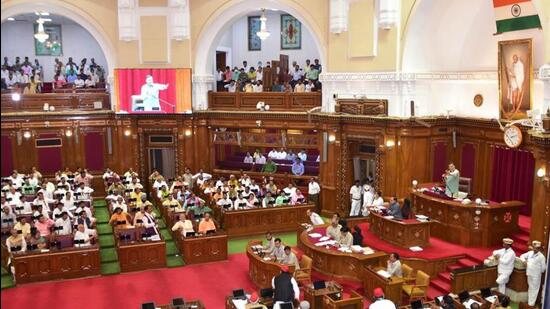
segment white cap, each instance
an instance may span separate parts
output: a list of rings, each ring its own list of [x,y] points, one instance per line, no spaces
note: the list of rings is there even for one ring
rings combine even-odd
[[[503,240],[502,240],[504,244],[512,245],[514,241],[512,239],[508,238],[503,238]]]

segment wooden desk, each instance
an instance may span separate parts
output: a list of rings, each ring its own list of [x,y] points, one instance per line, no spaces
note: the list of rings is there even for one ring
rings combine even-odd
[[[389,279],[387,279],[377,274],[377,271],[385,269],[379,266],[377,267],[363,267],[363,284],[365,296],[370,299],[373,299],[373,293],[374,289],[380,287],[384,292],[385,298],[390,300],[398,305],[401,304],[402,294],[402,286],[405,281],[401,278],[393,276]]]
[[[177,236],[176,243],[181,253],[186,264],[196,264],[216,261],[227,260],[228,249],[227,242],[227,234],[222,231],[216,233],[215,235],[203,236],[182,237],[178,230],[172,235]]]
[[[233,296],[226,296],[226,300],[225,307],[227,309],[238,309],[233,302]],[[263,305],[269,308],[272,308],[273,304],[273,302],[272,298],[266,299],[259,298],[258,305]]]
[[[323,296],[327,295],[334,299],[341,299],[343,288],[334,281],[326,281],[326,288],[317,290],[314,290],[312,283],[304,287],[304,299],[310,303],[310,309],[318,309],[323,308]]]
[[[306,213],[308,209],[314,211],[314,204],[307,204],[295,206],[282,206],[266,208],[260,208],[241,210],[224,211],[222,215],[222,227],[230,238],[239,236],[254,235],[262,234],[268,231],[274,232],[295,231],[297,223],[309,222]]]
[[[467,205],[430,193],[423,193],[419,191],[412,191],[412,207],[413,213],[427,216],[434,222],[431,226],[431,235],[452,243],[458,244],[464,246],[474,246],[489,247],[500,244],[503,238],[508,237],[514,234],[519,230],[518,224],[519,210],[525,204],[518,201],[509,201],[500,203],[492,202],[487,206],[479,206],[474,203]],[[419,187],[432,187],[433,184],[419,185]]]
[[[360,253],[347,253],[341,252],[332,248],[319,247],[314,244],[310,239],[307,231],[302,231],[298,238],[298,247],[308,256],[312,258],[313,262],[312,268],[323,274],[340,279],[345,279],[359,281],[363,281],[362,268],[369,265],[374,266],[382,265],[387,260],[388,256],[385,252],[378,252],[368,255]],[[313,230],[324,235],[327,224]]]
[[[190,301],[185,301],[185,305],[183,305],[182,309],[192,309],[190,308],[197,309],[205,309],[205,305],[199,300],[192,300]],[[171,304],[167,304],[165,305],[159,305],[156,307],[163,309],[172,309],[172,308]]]
[[[347,309],[364,309],[363,300],[363,296],[359,294],[356,291],[352,290],[350,292],[350,297],[346,299],[338,298],[334,298],[329,295],[324,295],[323,298],[324,308],[329,309],[340,309],[338,308]]]
[[[117,252],[120,264],[121,271],[126,272],[153,269],[166,267],[166,246],[164,240],[158,241],[141,241],[130,243],[126,243],[117,240]]]
[[[265,260],[259,255],[254,253],[251,247],[255,245],[261,245],[263,241],[257,240],[253,240],[248,242],[247,247],[247,256],[249,260],[249,275],[251,279],[254,283],[259,289],[268,288],[272,288],[272,278],[277,275],[281,272],[281,264],[271,260]],[[289,265],[289,271],[294,273],[294,266]]]
[[[472,267],[467,267],[454,270],[451,274],[451,292],[457,294],[465,290],[470,291],[479,290],[483,288],[496,287],[497,270],[497,266],[487,267],[483,265]],[[526,292],[528,289],[527,280],[525,270],[520,270],[514,269],[514,270],[506,287],[517,292]]]
[[[253,93],[237,92],[233,93],[225,92],[215,92],[209,91],[208,96],[208,103],[209,110],[250,110],[257,111],[256,106],[257,102],[261,101],[270,106],[270,110],[275,111],[306,111],[314,107],[321,106],[321,92],[292,93],[288,92],[265,92]]]
[[[385,218],[383,215],[377,213],[371,212],[369,217],[370,217],[371,222],[368,229],[383,240],[400,247],[407,248],[414,246],[426,247],[429,246],[430,232],[431,221],[421,222],[413,219],[409,219],[400,221]]]
[[[76,278],[100,275],[100,264],[99,247],[96,245],[88,248],[71,248],[60,250],[54,250],[42,253],[38,252],[29,252],[21,254],[13,254],[12,261],[15,271],[16,282],[19,284],[40,281],[46,281],[58,279],[65,279]]]
[[[101,92],[91,92],[89,93],[52,93],[30,94],[21,94],[20,101],[14,104],[11,98],[11,94],[2,94],[0,100],[2,113],[15,112],[43,112],[43,107],[44,103],[48,103],[50,107],[54,107],[56,112],[72,110],[80,110],[95,111],[94,102],[101,102],[101,110],[109,110],[111,109],[109,93]]]

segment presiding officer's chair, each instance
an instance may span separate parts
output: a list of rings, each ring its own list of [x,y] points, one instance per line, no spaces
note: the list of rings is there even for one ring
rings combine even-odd
[[[403,293],[409,297],[409,300],[420,299],[426,300],[427,296],[428,288],[430,281],[430,276],[422,271],[417,271],[416,279],[413,284],[403,284],[402,289]]]
[[[406,264],[402,264],[402,270],[403,280],[405,280],[407,282],[412,282],[416,280],[416,279],[413,272],[413,268],[412,268]]]

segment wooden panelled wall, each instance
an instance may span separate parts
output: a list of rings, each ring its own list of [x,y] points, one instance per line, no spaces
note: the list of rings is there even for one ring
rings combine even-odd
[[[129,166],[144,174],[147,170],[147,135],[159,133],[173,135],[175,143],[178,174],[183,173],[184,168],[212,170],[215,160],[211,139],[213,129],[222,127],[246,129],[257,128],[260,119],[262,128],[275,129],[318,130],[320,151],[327,145],[327,159],[320,162],[320,178],[324,213],[328,214],[335,211],[345,214],[349,213],[349,188],[353,181],[353,165],[349,147],[365,140],[373,140],[377,143],[376,157],[379,164],[379,188],[385,197],[391,196],[406,197],[414,179],[420,183],[433,181],[435,154],[445,155],[445,163],[452,161],[464,173],[471,173],[473,180],[473,192],[476,196],[489,197],[491,192],[492,146],[504,145],[501,131],[496,123],[475,119],[440,118],[425,120],[422,124],[409,120],[384,119],[378,118],[298,113],[215,112],[197,112],[192,115],[117,115],[110,113],[89,115],[59,116],[54,114],[24,117],[2,115],[2,136],[11,138],[14,168],[27,172],[31,166],[39,166],[34,138],[40,134],[49,133],[55,134],[63,139],[62,156],[62,166],[72,168],[85,167],[86,159],[84,137],[88,132],[100,132],[104,139],[105,165],[117,171],[125,171]],[[550,223],[550,189],[548,183],[537,178],[534,182],[532,219],[533,224],[532,239],[548,240],[548,230]],[[550,139],[529,136],[525,130],[522,149],[532,152],[535,159],[535,168],[545,167],[550,170]],[[23,130],[31,130],[32,136],[29,140],[21,137]],[[62,134],[68,127],[74,131],[73,136],[67,137]],[[324,142],[324,133],[335,138],[332,142]],[[473,162],[473,166],[462,168],[463,160]],[[388,141],[393,142],[393,147],[386,147]],[[453,145],[453,131],[456,138]]]

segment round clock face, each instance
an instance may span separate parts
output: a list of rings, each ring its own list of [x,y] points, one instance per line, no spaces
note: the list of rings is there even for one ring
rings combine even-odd
[[[504,132],[504,140],[507,146],[511,148],[515,148],[519,146],[521,144],[522,140],[522,133],[520,129],[516,126],[512,125],[512,126],[506,128]]]

